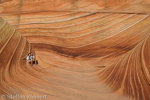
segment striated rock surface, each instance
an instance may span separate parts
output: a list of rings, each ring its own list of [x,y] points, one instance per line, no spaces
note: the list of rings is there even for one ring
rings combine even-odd
[[[150,98],[150,43],[150,15],[149,0],[48,0],[7,0],[1,0],[0,5],[0,29],[0,95],[14,95],[19,94],[25,96],[32,94],[33,95],[45,96],[46,94],[48,100],[149,100]],[[24,60],[23,60],[30,51],[35,52],[39,63],[37,66],[31,66]]]

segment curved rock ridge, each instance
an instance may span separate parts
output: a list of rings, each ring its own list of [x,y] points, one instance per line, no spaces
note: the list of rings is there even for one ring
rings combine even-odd
[[[11,93],[13,94],[17,92],[21,92],[21,89],[18,88],[18,84],[17,80],[13,79],[13,75],[17,74],[16,73],[15,68],[18,67],[22,68],[23,66],[21,67],[22,62],[26,62],[23,60],[26,59],[26,55],[30,52],[34,52],[29,43],[25,38],[26,37],[21,36],[21,34],[17,31],[10,25],[4,20],[0,17],[0,81],[0,93],[3,94],[7,94]],[[25,67],[27,64],[28,63],[24,63]]]
[[[121,92],[126,95],[136,100],[149,100],[150,98],[149,94],[150,92],[150,76],[149,78],[150,72],[150,61],[149,63],[150,55],[150,36],[149,36],[142,41],[135,47],[123,56],[122,56],[118,62],[110,66],[109,66],[99,73],[98,75],[100,78],[102,82],[103,80],[105,84],[106,82],[114,91]]]

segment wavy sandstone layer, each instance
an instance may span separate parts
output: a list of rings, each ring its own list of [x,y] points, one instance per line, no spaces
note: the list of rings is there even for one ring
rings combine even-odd
[[[44,11],[83,11],[87,12],[92,11],[97,12],[109,12],[132,13],[150,13],[150,1],[148,0],[1,0],[0,9],[1,9],[0,12],[3,14],[11,14],[16,13],[16,14],[33,12]]]
[[[0,18],[0,80],[0,94],[14,94],[26,95],[30,94],[37,95],[47,95],[48,100],[149,100],[150,98],[150,56],[150,31],[149,0],[92,0],[49,0],[51,1],[43,0],[31,1],[17,0],[19,1],[11,0],[1,0],[0,7],[0,14],[2,18]],[[23,58],[31,51],[35,51],[39,64],[36,66],[30,66]]]

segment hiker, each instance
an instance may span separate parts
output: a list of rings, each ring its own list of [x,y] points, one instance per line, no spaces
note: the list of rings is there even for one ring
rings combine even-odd
[[[35,62],[36,65],[35,57],[32,52],[28,54],[26,59],[29,64],[30,62],[31,66],[33,66],[33,62]]]

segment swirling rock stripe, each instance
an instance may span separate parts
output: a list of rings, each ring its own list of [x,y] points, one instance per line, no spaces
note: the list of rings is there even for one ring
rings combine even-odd
[[[76,57],[101,57],[109,55],[115,55],[114,53],[117,51],[116,55],[120,50],[121,55],[127,52],[133,48],[142,40],[146,37],[149,36],[149,22],[150,18],[149,15],[145,14],[141,15],[142,14],[127,14],[97,13],[65,12],[48,12],[47,15],[42,15],[46,12],[38,12],[40,13],[26,14],[21,14],[20,16],[19,23],[17,23],[18,19],[11,19],[7,16],[13,16],[11,15],[2,16],[2,17],[7,19],[8,22],[14,27],[31,43],[34,48],[34,49],[48,51],[53,51],[60,54],[67,56]],[[41,15],[43,17],[38,17]],[[48,16],[50,17],[45,17]]]

